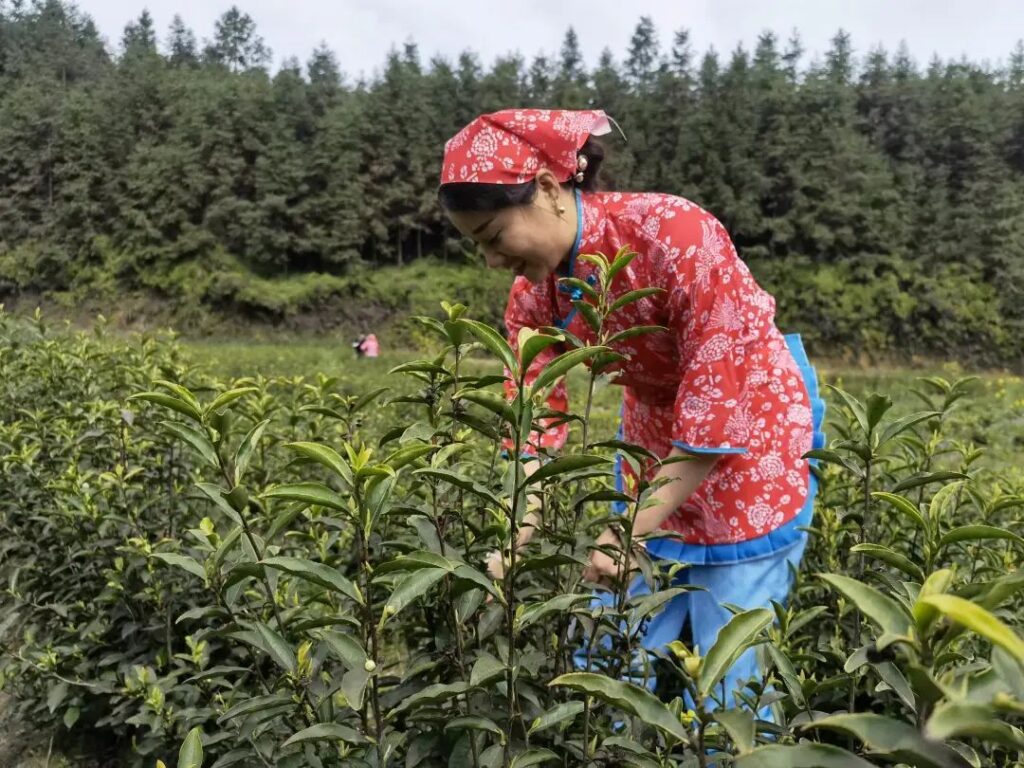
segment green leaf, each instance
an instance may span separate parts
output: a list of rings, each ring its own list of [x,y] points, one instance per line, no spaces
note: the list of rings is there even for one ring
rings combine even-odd
[[[571,302],[574,307],[584,319],[595,334],[599,334],[602,324],[602,319],[596,308],[588,302],[582,299]]]
[[[366,738],[352,728],[336,723],[321,723],[306,728],[296,733],[285,741],[282,747],[287,747],[312,741],[321,741],[325,740],[340,741],[351,744],[358,744],[366,742]]]
[[[182,569],[199,577],[205,582],[206,578],[206,573],[204,567],[192,557],[176,553],[160,552],[153,552],[152,556],[164,562]]]
[[[54,713],[67,697],[68,690],[68,686],[64,681],[59,681],[49,688],[47,699],[47,706],[50,713]]]
[[[752,643],[760,632],[773,622],[772,612],[766,609],[759,608],[734,615],[719,632],[713,645],[702,660],[698,677],[700,694],[707,696],[721,680],[739,657]]]
[[[190,731],[186,737],[179,751],[177,768],[202,768],[203,759],[202,734],[202,728],[197,726]]]
[[[789,657],[773,644],[769,643],[766,649],[793,702],[800,708],[806,708],[806,700],[801,682],[797,676],[796,671]]]
[[[652,325],[642,325],[640,326],[633,326],[617,333],[607,339],[606,344],[609,347],[621,341],[641,335],[667,331],[667,327]]]
[[[928,740],[910,724],[880,715],[869,713],[831,715],[804,725],[803,729],[823,729],[843,732],[858,738],[872,753],[879,753],[920,768],[967,768],[968,764],[956,751],[944,744]]]
[[[71,705],[64,713],[62,720],[65,727],[70,730],[78,720],[80,716],[80,708]]]
[[[395,616],[403,609],[427,593],[430,589],[434,585],[446,575],[447,570],[436,568],[425,568],[409,573],[400,580],[384,606],[381,621],[381,625]]]
[[[433,451],[437,450],[438,446],[431,444],[414,443],[402,446],[389,455],[383,462],[396,471],[407,465],[412,463]]]
[[[905,556],[888,547],[870,543],[854,545],[849,551],[856,553],[860,553],[872,558],[883,562],[901,571],[919,583],[923,582],[925,578],[922,570]]]
[[[515,756],[511,762],[510,768],[527,768],[545,762],[559,759],[558,755],[550,750],[543,748],[531,748]]]
[[[912,608],[912,615],[919,631],[923,634],[939,616],[938,610],[933,607],[922,602],[920,598],[938,594],[946,594],[953,580],[953,572],[949,569],[942,569],[929,575],[922,585]]]
[[[168,390],[182,400],[199,409],[201,407],[198,399],[189,389],[177,383],[166,380],[155,380],[153,383]]]
[[[945,482],[949,480],[959,480],[968,479],[967,476],[961,473],[948,471],[940,471],[931,473],[918,473],[906,478],[898,483],[893,488],[893,492],[898,493],[925,485],[927,485],[938,482]]]
[[[500,743],[504,744],[506,736],[505,732],[494,721],[482,716],[462,716],[449,720],[444,726],[444,731],[455,730],[478,730],[493,733],[499,737]]]
[[[541,352],[550,347],[565,342],[564,336],[558,335],[549,335],[534,332],[520,347],[520,351],[523,370],[528,370],[531,364],[534,360]]]
[[[273,487],[262,494],[263,498],[274,498],[300,502],[310,505],[318,505],[337,510],[346,510],[348,506],[346,498],[322,483],[310,482],[297,483],[281,485]]]
[[[664,704],[646,689],[627,682],[612,679],[597,673],[575,672],[562,675],[551,681],[548,686],[564,686],[588,695],[594,696],[639,718],[681,742],[685,742],[689,735],[687,730]]]
[[[575,700],[558,704],[551,708],[541,715],[533,720],[528,732],[530,736],[537,732],[559,725],[566,725],[585,709],[583,702]]]
[[[745,754],[753,750],[755,734],[755,724],[753,714],[746,710],[738,709],[720,710],[714,713],[714,718],[725,728],[740,754]]]
[[[530,388],[531,395],[552,384],[574,367],[602,352],[611,351],[606,347],[588,347],[580,349],[575,349],[560,355],[546,365],[534,380]]]
[[[869,428],[873,431],[879,423],[886,412],[892,408],[893,402],[891,398],[886,395],[873,393],[868,396],[865,406],[865,412]]]
[[[578,278],[567,277],[558,279],[559,283],[570,287],[579,289],[581,293],[596,302],[599,300],[599,295],[590,284],[585,281]]]
[[[219,467],[219,460],[216,449],[206,436],[195,429],[181,422],[174,422],[164,421],[159,424],[179,439],[185,442],[197,452],[206,463],[215,468]]]
[[[254,425],[241,441],[235,454],[234,463],[234,479],[235,485],[240,484],[255,451],[257,445],[264,431],[269,423],[269,418]]]
[[[520,631],[544,617],[553,613],[567,612],[578,603],[588,601],[592,598],[589,594],[562,594],[542,602],[530,603],[521,603],[517,611],[515,622],[516,631]]]
[[[341,688],[350,708],[358,712],[363,708],[366,687],[370,678],[370,672],[364,668],[351,668],[344,673],[341,680]]]
[[[623,294],[610,305],[609,314],[613,313],[625,306],[629,304],[650,296],[665,292],[664,289],[656,287],[649,287],[627,292]]]
[[[217,507],[230,520],[240,526],[242,525],[242,520],[239,514],[228,502],[221,488],[215,484],[202,482],[195,484]]]
[[[929,411],[915,413],[902,417],[888,424],[883,431],[879,441],[879,446],[883,445],[903,432],[924,421],[941,416],[941,413],[937,411]]]
[[[403,699],[400,704],[387,713],[387,718],[391,719],[397,715],[417,706],[427,704],[435,704],[465,693],[470,689],[470,684],[462,680],[449,684],[436,684],[430,685],[414,694]]]
[[[998,539],[1009,540],[1019,545],[1024,545],[1024,538],[1007,530],[987,525],[963,525],[953,529],[942,536],[939,544],[940,548],[956,543],[967,541]]]
[[[883,492],[872,492],[871,497],[884,501],[898,511],[902,513],[912,520],[917,527],[923,531],[927,530],[927,525],[925,520],[918,508],[914,503],[902,496],[893,493]]]
[[[272,658],[279,666],[289,672],[294,672],[296,668],[296,660],[292,648],[279,634],[263,623],[252,623],[251,629],[232,632],[231,636],[243,641],[262,651]]]
[[[334,592],[342,594],[361,604],[365,601],[358,587],[335,568],[309,560],[295,557],[277,556],[263,559],[260,564],[266,567],[282,571],[310,582]]]
[[[966,702],[944,701],[937,706],[925,725],[924,732],[927,737],[940,741],[969,738],[1002,745],[1016,751],[1024,749],[1024,736],[1019,729],[1008,724],[997,718],[995,712],[991,706],[984,704],[975,704]]]
[[[248,394],[260,391],[255,387],[243,387],[226,391],[215,398],[206,408],[206,414],[218,413],[223,410],[230,404]]]
[[[294,442],[286,444],[286,447],[294,451],[300,455],[325,467],[347,483],[350,488],[354,485],[352,470],[338,452],[328,446],[311,442]]]
[[[366,651],[352,635],[333,631],[325,631],[322,635],[323,640],[334,653],[339,657],[348,669],[363,669],[368,657]]]
[[[202,421],[202,414],[199,408],[178,398],[163,393],[153,392],[144,392],[130,396],[127,400],[141,400],[163,406],[182,414],[198,423]]]
[[[356,413],[364,408],[377,398],[389,391],[390,387],[382,387],[373,390],[362,395],[354,402],[350,409],[351,413]]]
[[[929,505],[929,518],[933,521],[938,521],[951,516],[955,511],[964,483],[961,481],[946,485],[939,489],[934,495]]]
[[[908,633],[910,626],[910,618],[902,607],[896,601],[880,592],[876,589],[854,579],[838,574],[819,574],[820,578],[828,583],[847,597],[860,609],[862,613],[879,625],[885,632],[903,636]]]
[[[455,399],[468,400],[494,413],[510,424],[515,425],[517,420],[515,412],[504,397],[496,393],[481,389],[464,389],[452,396]]]
[[[513,350],[504,338],[491,327],[477,321],[466,319],[462,321],[471,333],[493,354],[497,357],[510,372],[517,373],[518,367]]]
[[[805,743],[793,746],[772,745],[760,747],[737,758],[733,764],[734,768],[876,768],[874,764],[838,747],[822,744]]]
[[[475,688],[485,685],[498,679],[504,675],[506,670],[504,663],[494,656],[482,650],[478,659],[474,664],[470,674],[470,685]]]
[[[830,384],[825,385],[836,394],[853,414],[865,435],[870,432],[867,414],[863,404],[852,395]]]
[[[414,474],[438,479],[460,488],[473,494],[499,508],[503,507],[501,500],[489,490],[475,481],[459,473],[444,469],[424,468],[415,471]]]
[[[624,269],[638,256],[637,252],[630,249],[628,245],[620,248],[612,259],[607,270],[608,283],[611,285],[615,276]]]
[[[540,466],[526,481],[531,484],[538,483],[565,473],[600,465],[612,463],[610,459],[601,456],[582,454],[571,454],[559,457]]]
[[[919,602],[932,606],[949,619],[984,637],[994,644],[1003,648],[1016,658],[1018,662],[1024,663],[1024,641],[1009,627],[988,611],[978,605],[962,598],[947,594],[924,596]]]
[[[291,696],[284,694],[268,694],[245,699],[231,707],[218,717],[218,723],[224,723],[242,717],[247,717],[256,713],[267,714],[294,706]]]

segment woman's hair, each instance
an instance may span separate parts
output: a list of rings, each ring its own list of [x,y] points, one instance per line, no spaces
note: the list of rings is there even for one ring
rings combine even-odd
[[[529,204],[536,196],[536,181],[532,180],[519,184],[489,184],[466,182],[455,182],[442,184],[438,191],[439,202],[444,209],[452,211],[471,212],[490,212],[513,206]],[[602,188],[600,173],[602,163],[605,158],[605,148],[593,137],[588,137],[578,154],[588,159],[581,183],[572,178],[566,184],[573,185],[585,192],[593,192]]]

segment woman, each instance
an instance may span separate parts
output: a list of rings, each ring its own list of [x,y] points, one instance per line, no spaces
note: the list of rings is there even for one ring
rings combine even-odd
[[[580,294],[557,281],[566,275],[595,283],[594,267],[577,254],[601,252],[610,257],[625,245],[639,254],[614,282],[613,295],[653,286],[664,289],[611,315],[609,333],[641,325],[664,325],[669,331],[640,335],[614,345],[626,357],[613,382],[623,387],[622,435],[661,457],[688,456],[692,460],[652,468],[652,477],[669,481],[652,495],[657,502],[636,515],[635,536],[661,529],[675,534],[646,543],[652,557],[691,563],[677,578],[706,589],[677,596],[647,627],[642,647],[663,650],[689,625],[694,647],[706,651],[731,615],[722,603],[754,608],[786,601],[793,567],[800,561],[812,512],[815,483],[803,454],[823,442],[819,430],[823,412],[813,371],[796,336],[784,337],[774,324],[775,300],[756,284],[719,221],[692,202],[666,194],[597,192],[597,177],[604,151],[591,137],[610,131],[604,112],[514,109],[480,116],[446,143],[439,198],[455,227],[481,245],[489,267],[510,269],[516,274],[505,317],[510,342],[515,345],[521,328],[557,325],[591,341],[593,333],[571,304]],[[741,658],[726,678],[727,705],[736,686],[758,673],[752,650]],[[618,575],[618,561],[595,548],[585,575],[592,580]],[[567,425],[546,428],[530,448],[559,449],[566,441]],[[564,382],[552,392],[550,406],[565,411],[567,403]],[[551,346],[533,363],[529,379],[559,351]],[[610,528],[599,536],[597,544],[619,547],[619,537]],[[640,577],[630,586],[634,593],[647,588]],[[533,528],[523,527],[520,547]]]

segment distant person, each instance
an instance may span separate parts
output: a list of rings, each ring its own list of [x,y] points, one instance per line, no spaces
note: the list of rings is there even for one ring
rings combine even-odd
[[[668,530],[673,536],[653,539],[645,545],[654,558],[691,563],[675,578],[707,589],[680,594],[649,622],[641,641],[645,649],[665,651],[689,623],[691,644],[706,653],[731,615],[724,603],[751,609],[786,601],[791,584],[790,566],[799,565],[807,540],[816,486],[804,453],[822,444],[823,405],[799,336],[783,336],[774,322],[775,301],[753,278],[720,221],[693,202],[668,194],[600,191],[598,175],[605,151],[593,137],[610,131],[610,121],[603,111],[508,109],[476,118],[446,143],[438,200],[457,229],[480,244],[488,266],[516,273],[505,315],[509,341],[516,346],[520,328],[556,325],[593,344],[594,332],[571,302],[585,298],[582,290],[558,282],[570,276],[595,286],[597,268],[577,255],[601,252],[611,259],[624,245],[639,254],[613,281],[612,297],[654,286],[663,290],[614,313],[604,330],[609,336],[639,325],[667,326],[668,332],[637,335],[612,345],[625,356],[615,383],[624,386],[621,428],[624,438],[662,457],[685,456],[692,460],[647,468],[649,476],[670,481],[651,496],[657,503],[636,515],[634,534]],[[759,676],[754,649],[734,664],[725,681],[727,706],[734,706],[733,690],[746,679]],[[585,574],[592,582],[618,575],[618,561],[594,549]],[[527,451],[563,448],[568,426],[550,426]],[[553,390],[549,403],[556,411],[568,408],[564,381]],[[531,377],[561,351],[558,344],[543,351],[531,368]],[[597,543],[622,549],[618,534],[608,527]],[[632,595],[648,591],[640,575],[630,585]],[[619,478],[628,484],[636,481],[622,461]],[[593,599],[610,606],[614,597],[599,590]],[[535,530],[529,523],[521,529],[520,547]],[[501,573],[501,556],[489,560],[492,574]],[[586,653],[579,652],[577,666],[586,664]]]
[[[373,332],[364,337],[362,348],[364,357],[373,358],[377,358],[379,355],[379,343],[377,337]]]

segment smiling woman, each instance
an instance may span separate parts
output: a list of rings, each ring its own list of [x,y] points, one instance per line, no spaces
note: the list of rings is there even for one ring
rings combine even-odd
[[[753,609],[787,601],[791,575],[805,547],[816,485],[803,454],[824,442],[820,430],[823,413],[815,376],[797,336],[784,337],[774,323],[775,299],[760,287],[738,255],[727,232],[715,217],[688,200],[667,194],[596,191],[603,152],[592,137],[609,131],[610,119],[601,111],[510,109],[478,117],[446,144],[439,199],[457,229],[480,244],[489,266],[516,272],[504,319],[510,342],[517,349],[520,329],[557,325],[588,343],[599,343],[579,306],[599,278],[594,265],[579,254],[635,251],[635,256],[607,289],[611,303],[631,295],[601,328],[614,350],[622,355],[613,383],[623,386],[621,435],[661,459],[687,455],[689,462],[652,462],[641,470],[661,487],[633,522],[633,535],[663,532],[646,543],[650,555],[691,565],[680,578],[707,591],[680,594],[648,626],[642,642],[648,651],[663,651],[689,625],[691,645],[708,648],[731,615],[727,603]],[[586,573],[593,582],[618,574],[618,561],[606,552],[620,547],[618,533],[611,527],[599,536]],[[568,424],[552,422],[532,439],[526,454],[557,453],[566,441]],[[758,672],[752,651],[738,660],[725,679],[729,693]],[[559,352],[555,344],[533,358],[526,384]],[[565,383],[552,388],[548,404],[553,411],[567,410]],[[619,482],[635,484],[633,472],[624,466]],[[523,544],[533,529],[527,523],[518,543]],[[658,333],[636,333],[654,327],[665,329]],[[645,590],[642,577],[631,589]]]
[[[575,184],[560,181],[551,169],[542,167],[530,181],[508,184],[475,183],[471,181],[443,183],[439,190],[439,200],[454,225],[463,235],[475,239],[480,245],[489,267],[510,270],[538,284],[568,258],[577,234],[578,207],[575,190],[594,192],[600,188],[600,168],[606,152],[594,137],[588,137],[579,151]]]

